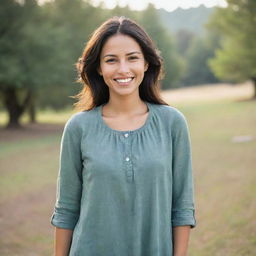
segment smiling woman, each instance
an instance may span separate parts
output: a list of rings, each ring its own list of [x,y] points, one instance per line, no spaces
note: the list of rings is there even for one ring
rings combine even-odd
[[[194,213],[192,166],[189,134],[186,120],[183,114],[163,101],[159,93],[159,80],[161,76],[162,60],[157,49],[145,31],[132,20],[122,17],[115,17],[106,21],[96,30],[87,44],[77,66],[84,88],[78,95],[79,102],[75,105],[82,111],[73,115],[67,122],[62,136],[57,198],[51,222],[55,227],[55,255],[122,256],[173,256],[186,255],[190,229],[196,225]]]
[[[144,73],[147,69],[148,65],[144,58],[142,51],[138,43],[132,38],[128,36],[120,34],[110,37],[106,42],[102,49],[100,59],[99,73],[103,76],[104,81],[109,88],[110,98],[114,98],[114,94],[122,95],[133,94],[139,94],[139,87],[144,77]]]

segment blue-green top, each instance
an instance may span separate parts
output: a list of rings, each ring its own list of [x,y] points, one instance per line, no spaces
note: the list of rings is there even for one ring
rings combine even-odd
[[[180,111],[173,107],[145,102],[148,107],[149,113],[146,121],[142,127],[134,130],[121,131],[110,128],[102,118],[102,105],[89,111],[85,111],[74,114],[65,125],[61,143],[60,162],[57,191],[57,199],[51,222],[56,227],[74,230],[70,252],[71,256],[173,256],[172,233],[172,227],[185,225],[196,226],[194,211],[193,183],[191,159],[190,140],[186,119]]]

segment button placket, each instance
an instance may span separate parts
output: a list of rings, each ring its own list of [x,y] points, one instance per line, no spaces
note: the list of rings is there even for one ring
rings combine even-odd
[[[125,147],[124,158],[125,175],[128,182],[133,182],[133,168],[132,163],[131,146],[131,134],[127,133],[125,133],[123,134]]]

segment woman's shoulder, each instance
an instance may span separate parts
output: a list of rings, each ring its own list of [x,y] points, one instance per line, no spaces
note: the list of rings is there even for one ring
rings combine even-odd
[[[173,121],[186,120],[185,116],[180,110],[175,107],[169,105],[157,104],[152,104],[151,102],[151,106],[152,105],[154,110],[158,116],[160,116],[166,120]]]
[[[188,130],[188,124],[187,120],[185,116],[180,110],[175,107],[168,105],[154,105],[153,107],[157,116],[162,126],[166,128],[165,129],[169,131],[171,130],[174,134],[180,131],[184,131]]]
[[[87,125],[88,123],[92,123],[96,118],[97,114],[96,108],[95,108],[91,110],[86,110],[75,113],[70,116],[67,121],[65,125],[66,129],[81,129],[84,127],[88,127]]]

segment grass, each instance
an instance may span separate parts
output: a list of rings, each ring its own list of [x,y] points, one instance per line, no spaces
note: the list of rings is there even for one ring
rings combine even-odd
[[[7,142],[1,142],[0,155],[0,159],[8,156],[9,154],[10,156],[12,155],[21,151],[21,150],[24,152],[30,152],[31,150],[31,148],[42,148],[54,142],[58,142],[60,136],[58,135],[49,135],[51,136],[46,136],[42,141],[42,138],[32,139],[20,139],[18,144],[17,141]]]
[[[7,149],[8,154],[1,160],[1,165],[3,169],[1,173],[0,186],[1,187],[0,200],[4,201],[12,199],[19,194],[20,191],[24,192],[28,192],[36,190],[49,183],[53,184],[55,180],[58,161],[58,152],[57,145],[60,140],[59,136],[50,136],[43,140],[41,138],[41,145],[39,140],[28,142],[24,144],[18,144],[16,148],[14,147],[14,143],[9,147]]]
[[[39,113],[36,118],[38,122],[43,123],[57,124],[59,123],[61,124],[67,120],[72,113],[75,113],[68,110],[60,111],[54,111],[50,109],[45,109],[47,110],[40,110]],[[0,126],[4,126],[7,122],[8,120],[8,116],[6,111],[0,110]],[[25,113],[22,117],[20,121],[21,124],[25,124],[28,122],[29,118],[27,113]]]
[[[246,135],[250,135],[256,137],[256,113],[255,102],[230,102],[215,103],[189,106],[184,105],[180,108],[186,115],[189,121],[193,148],[193,157],[196,194],[198,227],[192,233],[190,247],[190,255],[200,256],[225,255],[253,255],[256,249],[255,236],[253,231],[256,227],[255,217],[256,211],[256,204],[254,198],[256,191],[255,183],[256,177],[255,170],[256,162],[254,154],[256,144],[255,140],[249,142],[239,143],[232,142],[233,136]]]
[[[256,189],[255,183],[256,179],[255,167],[256,163],[255,153],[256,143],[256,102],[250,101],[233,101],[229,99],[221,101],[184,103],[176,102],[175,106],[183,112],[187,118],[190,130],[193,153],[197,227],[191,231],[189,256],[248,256],[254,255],[256,248],[256,238],[255,234],[256,226],[256,203],[255,199]],[[11,209],[11,201],[16,202],[14,210],[20,203],[21,210],[17,210],[18,217],[13,215],[18,224],[12,232],[8,230],[11,224],[5,227],[5,235],[0,243],[0,255],[50,255],[52,251],[52,230],[49,221],[55,196],[55,185],[58,169],[59,146],[61,134],[50,134],[41,138],[30,138],[22,141],[14,141],[10,143],[1,142],[0,153],[1,176],[0,183],[0,205],[6,205]],[[39,112],[38,119],[43,122],[65,122],[72,113],[68,112],[61,113],[48,112]],[[233,136],[250,135],[255,139],[250,141],[241,143],[233,143]],[[29,209],[24,210],[22,204]],[[3,219],[2,224],[7,225]]]

